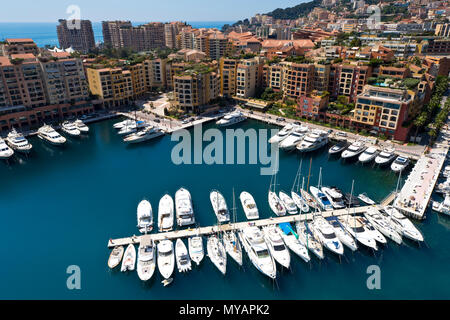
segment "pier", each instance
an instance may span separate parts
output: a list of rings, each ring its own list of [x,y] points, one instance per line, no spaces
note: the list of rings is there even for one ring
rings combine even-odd
[[[218,232],[229,231],[236,231],[246,227],[253,226],[261,227],[283,223],[292,223],[312,220],[314,216],[314,213],[310,213],[306,214],[288,215],[280,217],[271,217],[273,218],[225,224],[218,226],[211,226],[179,230],[168,232],[149,234],[129,237],[116,239],[112,239],[108,241],[108,247],[112,248],[116,246],[126,246],[130,244],[137,244],[143,242],[147,243],[150,241],[174,240],[180,238],[186,238],[194,236],[210,235]],[[336,217],[363,213],[372,206],[362,206],[349,209],[348,208],[344,209],[329,211],[324,211],[320,214],[325,218],[335,216]]]

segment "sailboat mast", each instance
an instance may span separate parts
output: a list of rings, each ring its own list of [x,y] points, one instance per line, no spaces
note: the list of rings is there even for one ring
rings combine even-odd
[[[310,180],[311,174],[312,160],[312,156],[310,159],[310,164],[308,176],[307,189],[309,189]]]

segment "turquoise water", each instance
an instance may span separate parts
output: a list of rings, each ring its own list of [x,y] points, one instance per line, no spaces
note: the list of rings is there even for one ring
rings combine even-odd
[[[138,202],[146,197],[156,210],[159,200],[167,191],[172,195],[182,186],[188,188],[192,194],[197,221],[203,226],[215,223],[215,217],[209,201],[209,190],[216,188],[222,191],[231,207],[233,186],[237,197],[243,189],[253,194],[258,204],[262,218],[271,216],[266,197],[271,177],[261,176],[259,165],[173,165],[170,156],[174,144],[168,136],[137,146],[126,146],[112,128],[114,120],[93,124],[89,137],[82,139],[71,139],[65,148],[57,148],[46,145],[36,138],[30,139],[36,148],[30,159],[18,158],[11,164],[0,163],[0,234],[2,262],[0,266],[0,299],[341,299],[450,299],[450,278],[447,271],[450,260],[450,219],[430,212],[426,221],[418,224],[425,236],[428,245],[419,247],[409,241],[399,247],[391,242],[374,255],[366,249],[353,254],[347,250],[342,262],[327,252],[325,260],[320,263],[315,258],[310,266],[293,255],[292,272],[282,270],[275,285],[257,271],[246,258],[242,270],[229,258],[226,277],[222,277],[207,257],[199,267],[186,274],[175,273],[173,285],[163,288],[160,276],[157,271],[149,283],[142,283],[135,273],[124,274],[107,268],[108,251],[107,246],[108,239],[138,234],[135,213]],[[323,166],[323,184],[336,185],[349,192],[354,178],[356,192],[366,192],[377,201],[383,199],[396,185],[397,177],[387,170],[329,159],[325,150],[312,155],[312,183],[317,183],[319,168]],[[279,178],[280,188],[290,190],[301,155],[281,153]],[[67,290],[66,285],[66,267],[77,264],[81,269],[81,290]],[[379,265],[381,269],[381,290],[370,291],[366,288],[367,268],[371,265]],[[266,128],[264,124],[247,120],[241,128]],[[307,174],[310,156],[304,158],[303,174]],[[238,220],[245,221],[245,216],[238,202]]]

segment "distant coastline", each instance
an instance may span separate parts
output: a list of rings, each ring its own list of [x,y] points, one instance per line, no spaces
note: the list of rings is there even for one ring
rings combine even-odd
[[[39,47],[44,47],[45,45],[58,46],[58,42],[56,28],[57,22],[6,22],[0,22],[0,42],[7,38],[32,38]],[[236,21],[190,21],[186,22],[196,28],[216,28],[221,29],[224,24],[232,24]],[[103,42],[102,27],[101,22],[92,22],[95,39],[96,42]],[[146,22],[133,22],[134,25],[142,24]]]

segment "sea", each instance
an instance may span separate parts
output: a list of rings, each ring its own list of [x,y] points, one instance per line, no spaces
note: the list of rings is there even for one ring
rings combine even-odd
[[[59,46],[56,29],[58,22],[40,23],[6,23],[0,22],[0,41],[1,41],[7,38],[32,38],[39,47],[45,47],[46,45],[55,46]],[[191,21],[193,22],[186,22],[195,28],[216,28],[221,29],[224,24],[233,24],[235,21]],[[102,22],[92,22],[93,31],[96,43],[103,42],[102,27]],[[143,24],[146,22],[133,22],[133,25],[138,25]]]
[[[222,275],[207,257],[189,273],[181,274],[175,271],[173,284],[165,288],[161,283],[162,278],[157,270],[151,280],[145,283],[139,280],[136,272],[122,273],[118,269],[108,270],[107,263],[110,251],[107,247],[108,240],[140,234],[136,227],[136,207],[141,200],[149,199],[156,215],[159,201],[167,192],[173,196],[180,187],[188,188],[192,196],[196,220],[200,226],[214,225],[216,221],[209,198],[211,189],[219,189],[225,197],[229,207],[232,207],[233,190],[236,197],[236,221],[246,221],[238,196],[244,190],[254,195],[262,218],[273,216],[266,199],[272,176],[261,175],[261,164],[193,164],[175,164],[172,155],[174,148],[179,142],[167,135],[139,145],[125,145],[112,126],[119,119],[91,123],[89,136],[69,139],[65,147],[53,147],[34,137],[29,138],[35,149],[28,157],[17,155],[8,163],[0,161],[0,255],[2,259],[0,266],[0,299],[272,299],[450,299],[450,277],[448,269],[450,262],[450,221],[448,217],[429,211],[424,222],[414,222],[424,235],[426,243],[419,245],[407,240],[401,246],[390,241],[376,252],[363,248],[353,253],[347,249],[341,260],[325,250],[326,258],[320,262],[315,257],[309,265],[293,254],[290,271],[277,266],[278,276],[275,283],[256,270],[245,254],[243,268],[228,258],[226,276]],[[302,175],[310,185],[317,185],[321,167],[323,185],[336,186],[349,193],[354,182],[354,194],[365,192],[376,201],[380,201],[396,188],[398,177],[388,169],[330,158],[326,148],[310,154],[281,152],[277,190],[291,190],[300,162]],[[250,120],[236,126],[244,130],[274,129],[277,127]],[[69,290],[67,283],[71,283],[73,268],[80,270],[80,289]],[[376,289],[371,286],[375,269],[379,271]],[[205,124],[203,129],[216,128],[215,123]]]

